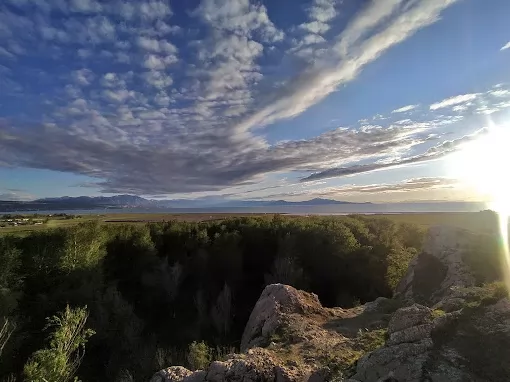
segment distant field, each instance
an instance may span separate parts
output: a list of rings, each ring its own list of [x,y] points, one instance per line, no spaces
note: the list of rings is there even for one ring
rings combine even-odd
[[[119,214],[114,214],[84,215],[79,218],[72,219],[50,218],[47,224],[37,225],[0,228],[0,234],[16,233],[21,234],[43,229],[71,226],[82,222],[93,221],[99,221],[105,224],[117,224],[121,223],[144,224],[148,222],[169,221],[173,220],[186,221],[197,221],[220,220],[233,217],[254,216],[263,216],[270,217],[274,214],[262,214],[212,213],[205,214],[201,213],[168,214],[164,213],[133,213]],[[438,225],[449,225],[479,232],[493,232],[498,229],[493,217],[489,214],[479,213],[462,212],[458,213],[419,213],[366,215],[372,217],[387,218],[400,223],[410,223],[415,224],[425,229],[431,226]],[[340,220],[346,216],[340,215],[333,215]],[[298,217],[298,215],[287,215],[290,217]]]
[[[54,218],[50,217],[47,223],[42,225],[33,225],[10,227],[0,227],[0,234],[9,234],[13,233],[20,234],[52,228],[67,227],[81,223],[91,221],[98,221],[105,224],[117,224],[121,223],[142,224],[150,222],[158,222],[175,220],[182,221],[197,221],[220,220],[233,217],[252,216],[268,216],[273,214],[246,214],[224,213],[204,214],[196,213],[178,214],[156,213],[132,213],[122,214],[117,213],[113,214],[83,215],[81,217],[72,219]]]
[[[467,229],[472,231],[489,233],[499,230],[493,214],[481,212],[466,212],[452,213],[448,213],[430,213],[402,214],[380,215],[375,215],[373,216],[388,218],[396,222],[404,223],[412,223],[424,228],[437,225],[447,225]]]

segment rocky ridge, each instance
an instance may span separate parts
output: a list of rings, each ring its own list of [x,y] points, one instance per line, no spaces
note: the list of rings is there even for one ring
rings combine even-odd
[[[322,307],[317,296],[282,284],[268,285],[262,293],[250,316],[241,341],[241,354],[230,355],[225,361],[213,361],[207,369],[193,372],[177,365],[160,371],[152,378],[150,382],[222,382],[233,381],[254,382],[258,381],[299,382],[347,381],[351,382],[456,381],[460,382],[507,381],[510,375],[510,302],[503,287],[497,284],[477,288],[469,266],[465,263],[463,255],[474,235],[464,230],[447,227],[434,227],[429,230],[421,253],[411,262],[407,273],[400,283],[393,299],[379,298],[362,306],[350,309]]]

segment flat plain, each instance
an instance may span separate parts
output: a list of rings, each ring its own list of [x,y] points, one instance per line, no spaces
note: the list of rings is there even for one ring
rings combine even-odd
[[[184,213],[180,214],[170,213],[117,213],[113,214],[97,214],[83,215],[70,219],[59,217],[49,217],[46,223],[41,225],[11,226],[0,228],[0,235],[12,233],[21,234],[34,231],[62,227],[68,227],[79,223],[91,221],[98,221],[102,224],[145,224],[150,222],[179,221],[198,222],[202,221],[221,220],[238,217],[257,217],[272,218],[275,214],[253,213]],[[419,213],[366,215],[371,217],[386,218],[398,223],[407,223],[414,224],[424,229],[437,225],[448,225],[467,229],[471,231],[489,233],[498,230],[493,214],[481,212],[465,212],[449,213]],[[350,215],[316,215],[323,217],[327,216],[336,219],[344,219]],[[287,217],[303,217],[303,215],[286,214]],[[311,217],[315,215],[305,215]]]

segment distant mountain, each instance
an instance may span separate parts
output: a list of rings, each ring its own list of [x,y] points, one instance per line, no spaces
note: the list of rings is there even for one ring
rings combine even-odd
[[[238,208],[243,207],[247,208],[266,207],[289,206],[312,206],[327,205],[350,204],[360,204],[328,199],[315,198],[315,199],[305,201],[293,202],[282,200],[229,200],[214,198],[200,198],[202,199],[189,200],[183,199],[158,201],[157,204],[162,207],[179,208]]]
[[[285,205],[294,206],[308,206],[329,205],[333,205],[356,204],[361,204],[359,203],[355,203],[343,201],[332,200],[332,199],[315,198],[307,201],[292,202],[281,200],[262,202],[264,205],[271,206]],[[365,204],[370,204],[369,202]]]
[[[65,196],[63,197],[38,199],[33,201],[22,202],[6,201],[0,201],[0,211],[6,212],[13,211],[48,211],[71,210],[111,209],[128,208],[146,208],[150,207],[154,208],[158,206],[157,202],[145,199],[141,197],[129,195],[118,195],[109,197],[90,197],[86,196],[72,197]]]
[[[65,197],[39,199],[34,201],[33,203],[40,203],[48,205],[69,205],[76,206],[80,208],[85,207],[124,207],[128,208],[137,207],[146,207],[155,206],[155,202],[138,196],[126,195],[115,195],[117,196],[105,197],[90,197],[86,196],[72,197],[65,196]]]
[[[74,197],[65,196],[61,197],[39,199],[28,202],[20,202],[0,201],[0,211],[4,211],[53,210],[74,210],[97,209],[144,208],[217,208],[246,208],[267,207],[290,206],[313,206],[328,205],[351,204],[359,204],[349,202],[318,198],[305,201],[293,202],[282,200],[227,200],[215,197],[209,197],[192,200],[185,199],[163,200],[149,200],[138,196],[128,195],[117,195],[108,197],[101,196],[95,197],[84,196]]]

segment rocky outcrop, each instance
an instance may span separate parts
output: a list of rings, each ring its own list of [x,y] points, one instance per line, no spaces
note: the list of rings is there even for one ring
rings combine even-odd
[[[433,324],[432,314],[429,308],[416,304],[397,311],[391,319],[388,328],[388,338],[384,347],[366,355],[358,361],[356,372],[352,379],[362,381],[381,381],[393,378],[398,381],[421,381],[425,364],[428,358],[428,353],[433,346],[431,335]]]
[[[396,299],[379,298],[362,306],[348,309],[322,307],[316,295],[281,284],[270,285],[265,288],[253,310],[242,337],[241,346],[242,354],[231,355],[226,360],[213,362],[204,370],[193,372],[177,366],[162,370],[155,375],[150,382],[263,382],[320,382],[333,381],[356,382],[450,382],[507,381],[510,374],[510,302],[499,286],[487,287],[476,287],[468,266],[463,261],[463,254],[472,239],[467,231],[437,226],[428,233],[422,253],[413,260],[406,275],[398,287]]]
[[[299,368],[295,365],[286,365],[282,364],[281,360],[275,359],[274,355],[271,351],[260,348],[248,350],[246,354],[235,354],[225,361],[215,361],[210,364],[207,370],[192,372],[180,366],[174,366],[159,372],[152,378],[150,382],[222,382],[229,381],[262,382],[270,381],[281,382],[286,382],[306,380],[310,372],[305,368]]]
[[[468,231],[448,226],[439,226],[430,228],[425,238],[422,252],[412,261],[405,276],[398,285],[396,291],[396,297],[403,299],[410,303],[416,302],[428,305],[438,302],[450,293],[451,287],[468,287],[474,285],[475,280],[468,267],[463,260],[463,255],[473,242],[475,236]]]
[[[241,351],[245,351],[249,348],[269,344],[270,338],[282,324],[284,315],[289,314],[296,314],[307,315],[319,313],[323,310],[317,295],[297,290],[290,286],[282,284],[273,284],[267,286],[262,293],[251,314],[243,334],[241,342]]]
[[[164,369],[155,374],[151,379],[150,382],[179,382],[187,380],[188,377],[193,374],[193,372],[181,366],[173,366],[166,369]]]

